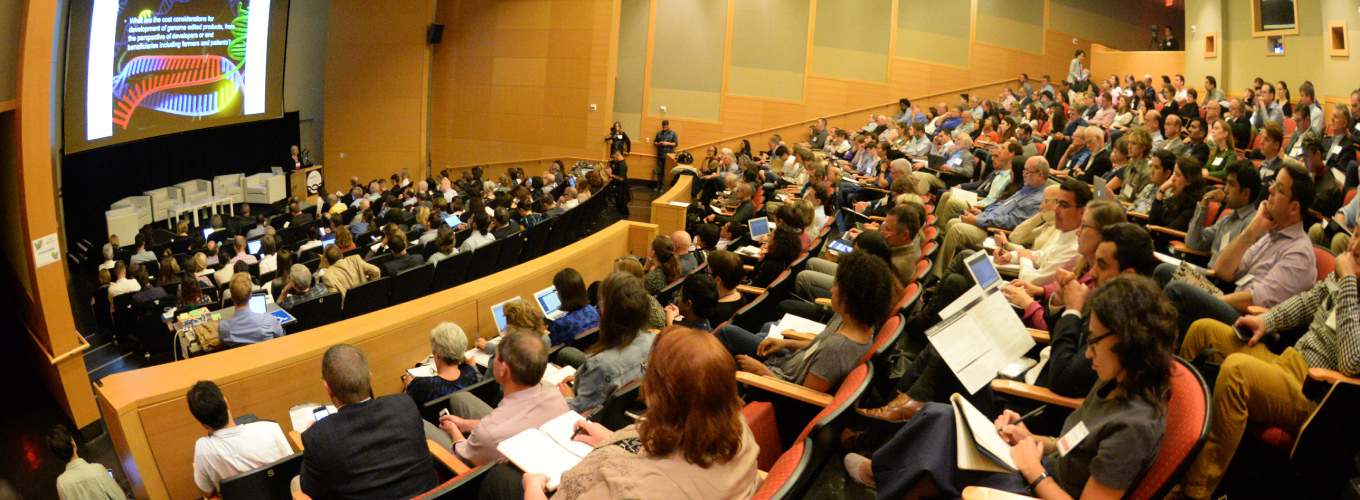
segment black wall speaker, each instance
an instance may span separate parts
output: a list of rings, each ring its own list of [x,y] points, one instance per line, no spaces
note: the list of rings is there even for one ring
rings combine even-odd
[[[444,28],[444,25],[440,24],[431,24],[427,30],[427,42],[430,44],[439,44],[441,41]]]

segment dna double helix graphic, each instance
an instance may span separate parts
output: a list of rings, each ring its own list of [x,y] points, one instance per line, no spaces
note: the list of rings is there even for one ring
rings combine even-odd
[[[118,98],[112,121],[125,129],[134,111],[141,107],[181,116],[204,117],[220,112],[238,95],[243,84],[243,78],[236,63],[225,57],[216,55],[158,56],[138,56],[128,62],[114,79],[113,91]]]

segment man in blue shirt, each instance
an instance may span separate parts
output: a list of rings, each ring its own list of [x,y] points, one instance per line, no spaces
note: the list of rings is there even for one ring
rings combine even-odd
[[[964,248],[977,249],[988,235],[987,229],[994,228],[1012,230],[1021,222],[1035,215],[1040,211],[1043,198],[1043,190],[1048,178],[1049,166],[1047,160],[1040,156],[1033,156],[1026,161],[1023,173],[1024,187],[1009,197],[996,202],[981,210],[974,208],[954,219],[945,222],[946,237],[941,249],[941,262],[951,261],[956,250]],[[938,277],[942,277],[944,266],[938,266],[934,271]]]
[[[678,143],[678,138],[676,133],[670,129],[668,120],[662,120],[662,129],[655,135],[654,144],[657,152],[656,161],[656,168],[654,174],[658,181],[658,192],[664,187],[665,169],[668,154],[673,153]]]
[[[284,336],[284,331],[273,315],[254,312],[249,309],[252,287],[249,275],[245,273],[237,273],[230,279],[230,289],[235,308],[233,317],[219,321],[218,332],[220,340],[226,345],[240,345],[257,343]]]

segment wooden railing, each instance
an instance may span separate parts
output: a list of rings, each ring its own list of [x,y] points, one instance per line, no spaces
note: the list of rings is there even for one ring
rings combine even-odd
[[[703,157],[706,149],[711,145],[738,151],[742,139],[751,141],[753,151],[765,149],[767,140],[774,134],[778,134],[789,144],[807,141],[808,129],[819,118],[813,118],[789,124],[765,129],[723,139],[679,148],[680,151],[688,151],[698,160]],[[958,94],[966,93],[980,95],[987,99],[994,99],[1005,86],[1015,86],[1017,80],[1009,79],[980,85],[955,89],[917,97],[908,95],[914,105],[924,109],[939,103],[938,99],[943,99],[951,107],[958,103]],[[827,119],[828,125],[844,129],[856,130],[867,124],[867,114],[886,114],[891,117],[900,113],[898,101],[858,109],[839,114],[822,117]]]
[[[684,175],[679,177],[674,185],[651,203],[651,209],[650,222],[658,227],[658,234],[669,235],[676,231],[685,229],[687,208],[691,200],[692,176]]]

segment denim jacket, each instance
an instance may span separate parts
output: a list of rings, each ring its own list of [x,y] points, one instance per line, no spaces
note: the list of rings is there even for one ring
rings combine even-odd
[[[600,352],[588,357],[576,373],[576,397],[567,402],[572,410],[581,413],[600,405],[617,389],[643,376],[642,364],[648,356],[656,335],[642,330],[629,345]]]

